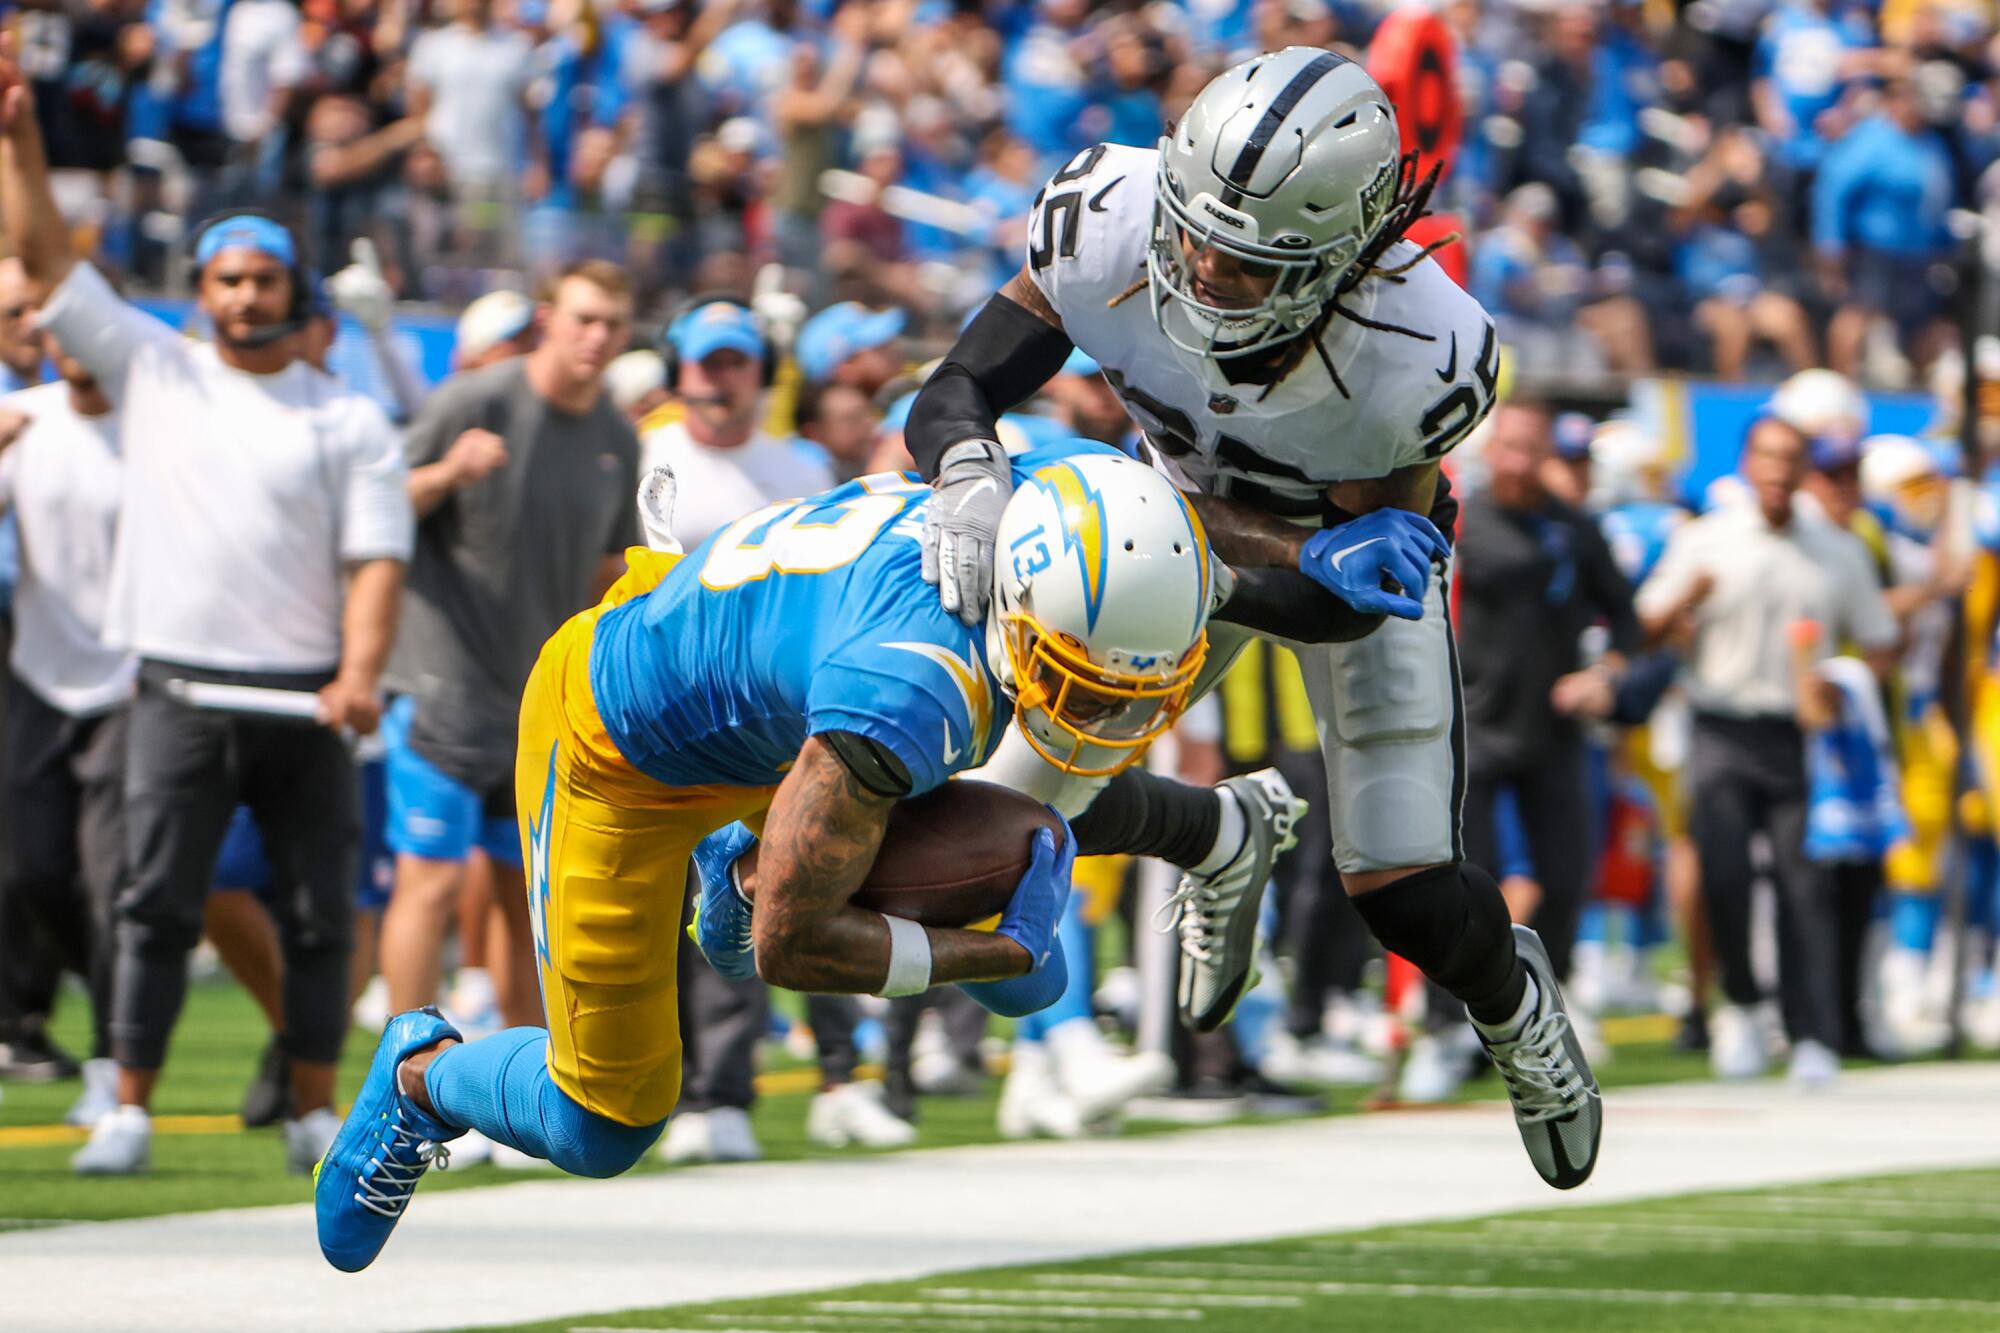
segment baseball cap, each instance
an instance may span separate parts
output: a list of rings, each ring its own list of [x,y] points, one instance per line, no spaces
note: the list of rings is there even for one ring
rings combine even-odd
[[[732,301],[713,300],[680,314],[665,331],[665,340],[683,361],[701,361],[719,350],[734,350],[761,362],[765,352],[765,340],[754,314],[747,308]]]
[[[794,345],[794,352],[802,372],[809,381],[822,382],[830,378],[843,363],[860,352],[887,344],[900,335],[907,318],[901,309],[870,310],[856,302],[842,302],[827,308],[808,319],[801,328]]]
[[[496,290],[479,297],[468,305],[461,315],[456,328],[456,353],[462,359],[469,359],[483,354],[499,344],[520,336],[531,325],[535,305],[526,295],[510,290]]]
[[[195,256],[196,265],[203,268],[221,251],[227,249],[248,249],[265,254],[288,266],[295,266],[297,252],[291,233],[277,221],[255,214],[241,214],[223,218],[203,229],[197,242]]]
[[[1552,424],[1555,451],[1558,457],[1572,462],[1590,457],[1592,439],[1595,427],[1590,417],[1581,412],[1568,412],[1557,415]]]
[[[1844,433],[1833,433],[1808,437],[1808,455],[1810,466],[1816,471],[1829,472],[1859,465],[1863,455],[1863,443],[1860,438]]]
[[[647,349],[635,349],[622,354],[611,361],[605,370],[605,385],[614,404],[622,411],[626,411],[651,393],[665,387],[665,368],[663,360],[657,352]]]

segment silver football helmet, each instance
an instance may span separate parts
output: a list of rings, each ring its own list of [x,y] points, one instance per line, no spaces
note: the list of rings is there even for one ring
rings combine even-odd
[[[1401,171],[1401,137],[1387,96],[1359,64],[1327,50],[1295,46],[1241,63],[1208,83],[1160,147],[1149,277],[1156,320],[1175,345],[1203,356],[1228,357],[1257,352],[1295,336],[1316,321],[1354,262],[1379,235],[1395,204]],[[1237,308],[1204,301],[1198,291],[1194,259],[1207,247],[1228,253],[1253,277],[1274,279],[1267,297]]]

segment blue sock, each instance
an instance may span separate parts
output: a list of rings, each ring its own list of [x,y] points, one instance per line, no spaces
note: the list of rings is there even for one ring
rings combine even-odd
[[[1061,996],[1047,1008],[1026,1016],[1016,1025],[1016,1040],[1037,1041],[1055,1026],[1073,1019],[1093,1017],[1095,929],[1084,922],[1081,912],[1082,894],[1072,893],[1057,932],[1057,946],[1063,953],[1068,979]]]
[[[1586,905],[1579,916],[1575,942],[1595,942],[1601,944],[1607,942],[1608,919],[1608,909],[1602,902],[1594,901]]]
[[[1931,949],[1939,912],[1939,902],[1936,893],[1916,893],[1893,889],[1890,894],[1889,919],[1893,941],[1900,947],[1926,953]]]
[[[477,1130],[489,1138],[556,1165],[571,1174],[595,1177],[616,1176],[635,1164],[658,1137],[666,1122],[631,1127],[581,1107],[554,1083],[547,1066],[547,1032],[541,1028],[519,1027],[447,1048],[432,1061],[425,1074],[425,1086],[439,1117],[449,1125]]]

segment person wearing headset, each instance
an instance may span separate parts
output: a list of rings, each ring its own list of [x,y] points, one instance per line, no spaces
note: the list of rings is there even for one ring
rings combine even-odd
[[[199,939],[216,853],[235,804],[249,803],[286,891],[272,896],[284,959],[284,1047],[291,1060],[292,1108],[283,1137],[288,1165],[307,1172],[338,1131],[332,1089],[345,1030],[356,850],[356,777],[345,732],[372,733],[380,719],[379,678],[396,623],[413,528],[401,448],[383,411],[304,362],[305,270],[295,237],[272,219],[238,212],[209,222],[192,241],[199,304],[216,336],[198,344],[122,301],[92,266],[78,261],[51,192],[39,126],[11,46],[0,43],[0,209],[8,241],[43,301],[41,320],[119,409],[124,500],[107,595],[105,639],[140,659],[125,756],[129,855],[117,903],[111,1033],[119,1102],[72,1161],[79,1173],[132,1174],[148,1167],[151,1127],[147,1110],[185,994],[187,955]],[[297,718],[206,710],[184,701],[188,682],[264,687],[317,696],[314,716]]]
[[[726,523],[775,499],[816,493],[835,484],[826,452],[806,441],[776,438],[763,432],[762,397],[775,375],[777,356],[759,318],[744,301],[728,295],[698,296],[680,308],[667,323],[660,342],[671,400],[642,434],[641,474],[662,463],[675,472],[679,498],[673,517],[674,536],[689,550]]]

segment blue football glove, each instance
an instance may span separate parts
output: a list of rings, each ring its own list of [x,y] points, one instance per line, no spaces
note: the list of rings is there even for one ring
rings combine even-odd
[[[733,864],[758,841],[744,824],[737,822],[710,835],[697,845],[692,857],[701,881],[701,893],[693,921],[686,930],[712,967],[727,980],[745,980],[756,976],[752,934],[752,906],[737,890]]]
[[[1061,841],[1045,829],[1033,835],[1030,864],[994,931],[1022,945],[1032,960],[1031,971],[1042,967],[1054,952],[1056,933],[1071,891],[1071,873],[1077,843],[1066,821],[1062,821]]]
[[[1306,542],[1300,560],[1300,570],[1359,611],[1370,614],[1387,614],[1410,620],[1420,619],[1433,562],[1449,559],[1450,547],[1429,519],[1407,510],[1385,508],[1313,534]],[[1402,589],[1401,594],[1386,591],[1382,586],[1385,576]]]

